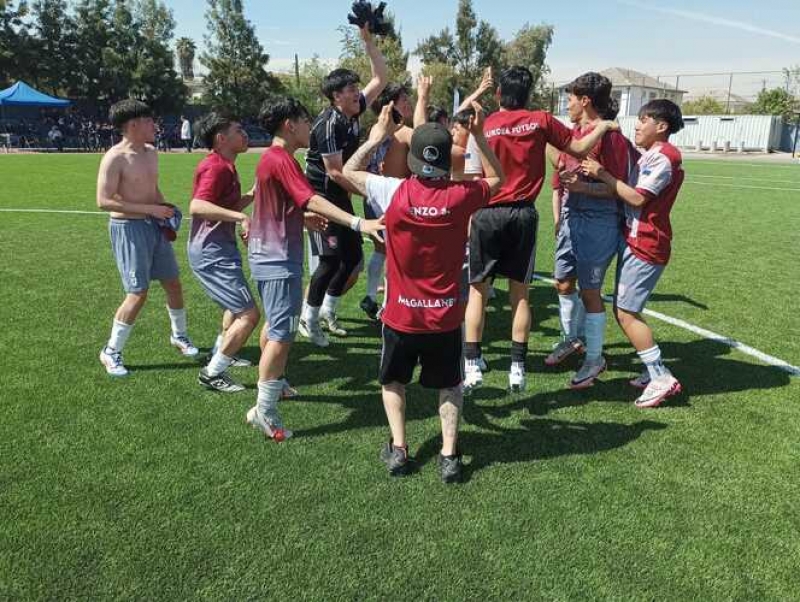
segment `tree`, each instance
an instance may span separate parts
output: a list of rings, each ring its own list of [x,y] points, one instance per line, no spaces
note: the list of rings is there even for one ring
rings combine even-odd
[[[472,0],[459,0],[456,22],[455,37],[448,28],[423,40],[415,51],[426,65],[437,63],[451,66],[456,78],[455,85],[462,90],[471,89],[477,85],[485,68],[491,66],[497,71],[503,63],[503,45],[495,28],[484,21],[478,21],[472,6]]]
[[[280,77],[283,87],[287,94],[299,100],[309,111],[313,116],[322,111],[328,103],[327,99],[322,96],[321,85],[324,78],[331,69],[321,61],[318,55],[314,55],[311,59],[299,65],[296,74],[285,74]]]
[[[173,12],[162,2],[158,0],[138,0],[134,6],[133,12],[136,21],[139,25],[139,32],[146,40],[157,41],[167,44],[171,41],[174,33],[175,23]]]
[[[279,81],[266,70],[269,57],[256,37],[253,25],[243,15],[242,0],[208,0],[209,8],[206,14],[209,32],[205,39],[207,51],[202,54],[201,63],[209,70],[205,80],[205,101],[215,109],[232,112],[241,118],[256,116],[265,97],[279,88]]]
[[[22,0],[15,9],[13,0],[7,0],[0,9],[0,85],[7,88],[14,80],[29,79],[36,71],[37,58],[34,39],[30,34],[30,24],[25,20],[29,13],[28,3]]]
[[[684,102],[681,108],[684,115],[718,115],[727,113],[725,106],[711,96],[705,95],[694,100]]]
[[[176,50],[181,73],[184,80],[194,80],[194,62],[196,51],[196,46],[193,40],[187,37],[181,37],[176,42]]]
[[[376,36],[376,44],[386,60],[389,82],[398,83],[410,82],[411,77],[407,67],[408,63],[409,53],[404,50],[401,33],[394,28],[394,16],[387,12],[386,17],[390,27],[389,33],[385,36]],[[366,54],[363,43],[357,28],[350,26],[342,26],[337,29],[342,35],[342,51],[340,58],[339,67],[351,69],[360,75],[361,80],[365,83],[371,79],[371,69],[369,58]]]
[[[90,99],[96,101],[103,101],[111,98],[107,82],[114,77],[105,62],[104,51],[108,46],[112,37],[111,12],[112,8],[109,0],[78,0],[74,9],[74,28],[75,50],[68,76],[67,90],[69,95],[73,97]]]
[[[32,4],[33,28],[36,33],[35,48],[40,60],[36,70],[35,85],[48,89],[52,94],[57,95],[68,87],[69,71],[66,67],[69,63],[75,51],[74,35],[74,24],[71,17],[68,13],[66,0],[38,0]]]
[[[547,93],[544,77],[549,73],[549,69],[545,63],[547,52],[552,42],[554,31],[553,26],[544,24],[533,26],[526,23],[505,46],[505,65],[521,65],[527,67],[533,75],[533,83],[531,104],[538,107],[544,107]]]
[[[782,116],[787,121],[794,119],[793,115],[796,105],[796,101],[785,88],[763,89],[758,95],[757,99],[750,107],[750,111],[755,114],[774,115]]]

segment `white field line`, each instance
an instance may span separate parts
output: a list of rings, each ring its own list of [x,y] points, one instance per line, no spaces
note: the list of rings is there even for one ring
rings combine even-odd
[[[792,365],[785,361],[760,351],[736,340],[670,316],[645,308],[644,314],[677,327],[687,330],[702,337],[738,350],[743,353],[755,358],[764,363],[775,367],[793,376],[800,376],[800,367]],[[552,279],[534,274],[534,279],[551,284],[556,282]],[[605,301],[612,302],[613,298],[609,296],[604,296]]]
[[[108,215],[108,212],[100,211],[63,210],[43,209],[10,208],[0,208],[0,212],[15,213],[34,213],[57,214],[71,214],[94,215]]]
[[[690,180],[685,180],[684,184],[718,187],[723,187],[741,189],[746,189],[770,191],[779,191],[800,192],[800,187],[796,188],[774,187],[756,186],[737,184],[730,184],[714,182],[702,182]]]
[[[699,174],[692,171],[691,178],[717,179],[734,180],[740,182],[744,181],[747,182],[767,182],[775,184],[791,184],[800,185],[800,180],[777,180],[765,177],[761,178],[747,177],[729,176],[711,175]]]

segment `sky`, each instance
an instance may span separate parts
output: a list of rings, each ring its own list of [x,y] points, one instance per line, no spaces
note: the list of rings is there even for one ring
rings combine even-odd
[[[783,68],[800,64],[800,0],[672,0],[668,3],[654,3],[644,0],[619,0],[555,2],[537,2],[529,0],[472,0],[477,17],[495,26],[502,38],[508,39],[525,24],[548,23],[555,27],[554,40],[547,57],[552,82],[565,82],[586,71],[617,67],[629,68],[674,81],[676,74],[741,71],[779,71]],[[295,52],[302,61],[316,55],[334,61],[340,54],[340,35],[335,29],[345,23],[351,0],[307,0],[300,2],[265,0],[244,0],[245,12],[271,59],[269,68],[278,71],[290,70]],[[458,0],[387,0],[388,7],[395,15],[407,49],[413,50],[420,40],[449,26],[453,31]],[[176,35],[191,37],[201,48],[206,30],[204,14],[205,3],[201,0],[165,0],[177,19]],[[681,87],[703,81],[726,84],[726,77],[700,78],[681,77]],[[761,76],[737,76],[737,85],[744,85],[745,80],[761,81]],[[412,72],[419,61],[413,60]]]

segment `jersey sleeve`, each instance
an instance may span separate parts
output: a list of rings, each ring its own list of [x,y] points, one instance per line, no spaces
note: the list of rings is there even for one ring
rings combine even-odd
[[[572,131],[555,118],[549,113],[544,113],[544,128],[546,139],[551,145],[562,151],[566,149],[572,140]]]
[[[288,156],[280,163],[279,173],[280,181],[283,188],[287,195],[298,208],[305,209],[311,197],[315,195],[315,192],[301,170],[297,162],[292,157]]]
[[[631,158],[630,149],[630,142],[620,133],[615,131],[609,132],[603,137],[601,145],[600,154],[598,160],[603,166],[613,177],[627,183],[629,179]]]
[[[659,152],[654,152],[645,158],[640,167],[637,180],[636,190],[641,193],[652,197],[657,196],[671,183],[672,177],[672,165],[668,157]]]
[[[470,214],[486,206],[489,202],[491,198],[491,192],[488,182],[484,179],[479,179],[462,183],[467,187],[467,194],[466,203]]]
[[[399,186],[403,183],[403,179],[386,177],[371,174],[367,176],[365,184],[367,201],[372,207],[378,215],[385,213],[391,202]]]
[[[316,147],[322,157],[330,156],[342,153],[347,141],[348,127],[345,121],[339,117],[335,111],[331,111],[322,124],[314,130],[314,135],[316,139]]]
[[[230,186],[232,174],[228,170],[218,166],[210,166],[202,171],[199,175],[193,196],[193,198],[209,202],[218,205],[222,204],[224,191]]]

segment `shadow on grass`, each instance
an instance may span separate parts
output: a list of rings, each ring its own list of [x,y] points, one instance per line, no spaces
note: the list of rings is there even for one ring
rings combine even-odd
[[[521,420],[519,429],[505,429],[497,433],[464,432],[459,435],[459,447],[473,459],[464,466],[464,482],[468,481],[477,472],[494,464],[525,463],[569,455],[585,455],[599,453],[622,447],[637,439],[646,432],[666,429],[666,424],[650,420],[643,420],[630,425],[612,422],[598,422],[594,423],[568,422],[547,419]],[[441,440],[436,436],[425,442],[416,454],[416,463],[420,466],[435,459],[440,450]]]

